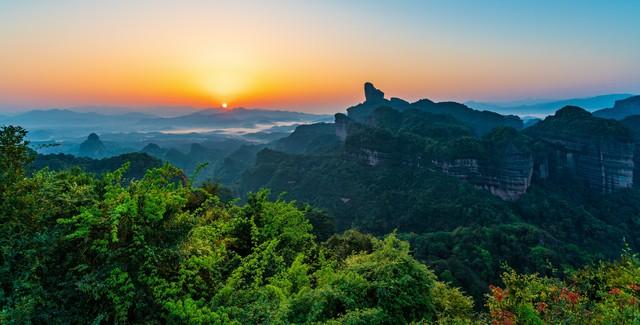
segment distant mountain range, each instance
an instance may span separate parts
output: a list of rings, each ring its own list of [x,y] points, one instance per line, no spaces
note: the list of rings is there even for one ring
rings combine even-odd
[[[278,127],[299,124],[320,122],[330,120],[332,116],[285,111],[250,109],[239,108],[230,110],[210,109],[202,110],[175,117],[161,117],[144,112],[130,112],[114,114],[109,114],[90,112],[82,112],[66,109],[35,110],[11,116],[0,116],[0,125],[8,124],[19,125],[29,130],[31,137],[40,140],[67,138],[84,138],[89,134],[151,132],[160,132],[171,131],[188,133],[192,132],[211,132],[221,129],[240,128],[245,129],[246,133],[261,131],[270,127]]]
[[[20,125],[30,130],[32,136],[46,138],[64,133],[66,137],[86,137],[88,133],[131,132],[146,132],[194,129],[195,132],[201,132],[205,129],[234,128],[254,128],[258,125],[285,126],[304,123],[325,122],[331,121],[331,116],[289,111],[238,108],[233,110],[211,109],[198,110],[191,107],[164,107],[150,108],[148,112],[140,112],[125,108],[108,108],[95,106],[65,109],[34,110],[17,114],[0,114],[0,124],[11,124]],[[428,100],[422,100],[415,103],[409,103],[398,98],[382,99],[389,107],[403,109],[414,106],[429,106],[431,111],[455,111],[461,114],[472,114],[467,117],[473,119],[475,115],[489,117],[488,113],[472,112],[468,108],[508,115],[539,117],[550,115],[564,106],[578,106],[590,112],[614,107],[616,102],[634,96],[630,94],[608,94],[593,97],[548,101],[527,100],[504,103],[472,101],[461,104],[450,102],[435,103]],[[611,111],[595,114],[607,118],[608,114],[616,115],[619,119],[636,112],[627,105],[626,112],[617,114]],[[369,89],[368,100],[361,104],[367,106],[381,98],[375,89]],[[502,119],[495,114],[494,118]]]
[[[566,106],[577,106],[591,112],[602,108],[612,107],[616,101],[634,96],[631,94],[608,94],[593,97],[558,100],[540,102],[536,102],[529,104],[521,104],[517,102],[509,103],[496,103],[471,101],[464,103],[468,106],[475,109],[492,111],[502,114],[512,114],[521,116],[526,115],[541,117],[553,114],[556,111]]]
[[[270,124],[279,125],[278,122],[315,122],[331,120],[331,116],[327,115],[326,116],[307,113],[273,110],[267,110],[238,108],[231,110],[220,110],[216,109],[204,110],[181,116],[170,118],[152,118],[140,120],[138,124],[144,127],[165,128],[183,128],[207,127],[214,128],[219,127],[223,128],[236,127],[252,128],[258,125]]]
[[[136,112],[113,115],[109,115],[92,112],[81,112],[65,109],[51,109],[49,110],[34,110],[12,116],[7,116],[1,117],[3,123],[11,123],[30,128],[45,128],[68,127],[83,127],[108,125],[112,123],[123,124],[129,124],[133,123],[137,120],[154,117],[150,114]]]
[[[76,112],[94,112],[106,115],[121,115],[129,113],[144,112],[152,112],[153,115],[161,117],[174,117],[193,113],[202,110],[202,107],[184,106],[168,106],[158,105],[139,107],[116,106],[94,105],[86,105],[84,106],[54,107],[49,107],[26,109],[21,109],[13,107],[0,106],[0,115],[5,116],[14,116],[29,111],[45,111],[53,109],[69,110]]]
[[[599,117],[612,119],[621,120],[629,116],[636,115],[640,114],[640,96],[636,96],[616,101],[614,106],[610,108],[603,109],[593,112],[593,115]]]

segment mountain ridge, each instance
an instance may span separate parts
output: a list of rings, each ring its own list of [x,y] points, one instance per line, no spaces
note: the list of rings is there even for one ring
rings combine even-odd
[[[632,94],[622,93],[615,93],[586,97],[582,97],[554,100],[541,100],[535,103],[525,103],[521,104],[515,103],[498,103],[494,102],[470,101],[464,102],[470,107],[479,109],[483,109],[505,114],[528,115],[537,115],[538,117],[551,114],[565,106],[578,106],[592,112],[599,109],[612,106],[616,100],[624,99],[633,96]]]
[[[640,96],[633,96],[625,99],[617,100],[612,108],[607,108],[599,110],[593,112],[594,116],[619,120],[621,120],[629,116],[636,115],[640,115]]]

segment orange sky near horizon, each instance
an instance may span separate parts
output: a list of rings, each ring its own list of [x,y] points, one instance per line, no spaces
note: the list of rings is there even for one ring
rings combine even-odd
[[[501,100],[538,97],[561,97],[640,90],[637,74],[630,72],[637,47],[631,47],[615,52],[602,47],[602,42],[572,37],[572,26],[561,24],[558,34],[566,34],[567,39],[536,34],[537,25],[525,29],[515,36],[504,30],[504,26],[482,25],[477,30],[465,29],[440,16],[454,18],[458,8],[402,4],[382,1],[374,6],[358,1],[345,6],[338,2],[252,2],[246,1],[188,2],[143,1],[94,4],[84,1],[27,2],[15,4],[0,3],[0,108],[39,108],[93,105],[128,106],[179,105],[216,108],[226,101],[232,107],[276,108],[333,113],[362,100],[362,83],[370,80],[389,95],[415,100],[425,97],[441,100]],[[475,19],[492,20],[491,14],[474,11]],[[390,9],[401,18],[393,18],[385,11]]]

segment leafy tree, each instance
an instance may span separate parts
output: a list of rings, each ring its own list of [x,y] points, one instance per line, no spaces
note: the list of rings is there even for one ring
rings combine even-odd
[[[0,129],[0,194],[5,193],[6,189],[15,183],[19,178],[24,176],[25,172],[25,165],[31,161],[33,157],[32,151],[28,148],[29,142],[25,140],[27,131],[20,127],[14,126],[2,126]]]

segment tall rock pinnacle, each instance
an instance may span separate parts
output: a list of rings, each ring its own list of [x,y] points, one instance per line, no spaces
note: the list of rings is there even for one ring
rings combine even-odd
[[[384,92],[376,88],[375,87],[372,83],[368,82],[367,81],[364,85],[365,99],[365,103],[373,103],[380,102],[384,101]]]

